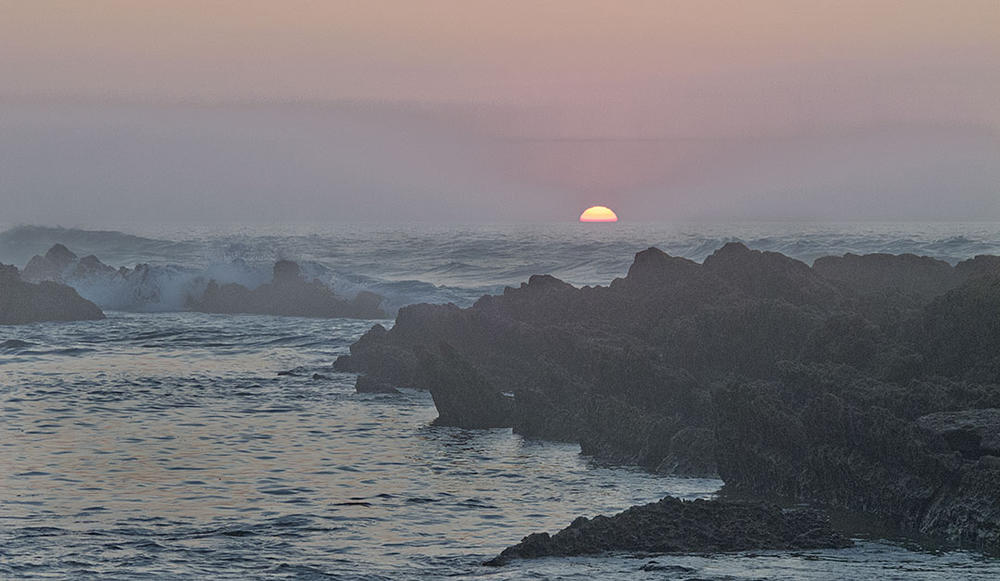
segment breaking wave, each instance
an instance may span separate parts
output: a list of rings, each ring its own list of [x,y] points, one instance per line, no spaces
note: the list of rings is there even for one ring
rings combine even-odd
[[[928,255],[953,263],[981,254],[1000,254],[1000,225],[993,223],[965,224],[791,224],[620,224],[612,225],[557,224],[497,226],[307,226],[151,228],[130,232],[22,225],[0,232],[0,261],[20,266],[60,242],[80,256],[92,254],[115,268],[143,264],[142,272],[135,276],[67,281],[83,296],[110,310],[139,311],[183,311],[188,296],[199,294],[209,279],[237,283],[253,288],[269,280],[275,259],[297,260],[308,277],[320,280],[348,299],[363,289],[385,296],[384,306],[390,313],[405,305],[420,302],[470,304],[482,295],[515,286],[533,274],[548,273],[577,285],[605,284],[625,274],[635,252],[655,245],[668,253],[700,261],[727,242],[740,241],[753,248],[780,252],[810,263],[820,256],[880,252]]]

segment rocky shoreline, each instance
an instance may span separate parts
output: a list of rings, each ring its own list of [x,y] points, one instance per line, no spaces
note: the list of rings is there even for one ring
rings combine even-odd
[[[297,263],[280,259],[273,265],[271,281],[252,288],[235,282],[221,283],[207,276],[195,275],[184,283],[185,302],[182,308],[198,312],[225,314],[238,313],[326,318],[384,319],[388,315],[380,308],[384,297],[368,291],[360,291],[351,299],[339,296],[319,280],[308,280]],[[32,256],[20,276],[26,281],[34,283],[57,283],[83,289],[90,288],[117,289],[126,291],[128,305],[157,308],[162,304],[161,290],[156,274],[171,271],[177,267],[138,264],[133,268],[121,267],[116,269],[101,262],[97,256],[89,255],[81,258],[62,244],[55,244],[45,254]],[[236,271],[245,269],[246,264],[238,260],[229,265]]]
[[[722,477],[729,493],[764,499],[781,498],[869,515],[901,533],[1000,554],[1000,467],[996,413],[1000,403],[1000,257],[982,256],[955,265],[911,255],[846,256],[818,259],[813,267],[777,253],[756,251],[731,242],[700,264],[650,249],[637,254],[627,276],[604,286],[576,288],[550,276],[534,276],[519,288],[484,297],[465,310],[452,305],[415,305],[401,309],[391,331],[376,325],[334,364],[337,369],[361,373],[358,384],[429,389],[440,412],[437,423],[471,428],[507,426],[528,437],[579,442],[582,452],[605,461],[638,465],[662,473]]]
[[[822,511],[800,507],[782,509],[775,504],[713,500],[686,501],[666,496],[660,501],[630,508],[614,516],[578,517],[571,525],[551,536],[547,533],[533,533],[519,543],[504,550],[499,556],[484,563],[488,566],[501,566],[517,558],[533,558],[553,556],[573,556],[628,551],[654,554],[731,552],[750,550],[801,550],[851,547],[854,543],[831,528],[829,519]]]
[[[97,320],[105,318],[104,314],[98,306],[82,297],[71,287],[51,281],[44,281],[37,284],[25,281],[16,267],[0,264],[0,324],[25,324],[35,322]]]
[[[240,313],[329,318],[383,319],[387,315],[379,308],[383,297],[370,292],[362,291],[349,301],[336,295],[324,284],[315,280],[306,280],[298,264],[292,261],[280,260],[274,264],[272,281],[252,290],[237,283],[218,284],[215,280],[209,281],[200,296],[188,298],[187,307],[198,312],[231,314]]]

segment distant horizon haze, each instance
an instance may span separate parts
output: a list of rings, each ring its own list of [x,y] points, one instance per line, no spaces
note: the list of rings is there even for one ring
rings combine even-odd
[[[767,0],[743,6],[725,2],[547,2],[469,3],[447,0],[420,2],[125,2],[0,2],[0,222],[36,224],[346,222],[539,222],[571,220],[596,202],[614,208],[624,223],[641,216],[645,221],[855,221],[1000,220],[1000,3],[899,1],[813,3]]]

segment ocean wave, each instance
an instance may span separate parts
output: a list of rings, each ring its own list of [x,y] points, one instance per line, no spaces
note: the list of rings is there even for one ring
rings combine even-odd
[[[626,273],[635,253],[653,245],[671,254],[700,262],[727,242],[739,241],[755,249],[780,252],[808,263],[823,255],[882,253],[930,255],[954,263],[981,254],[1000,254],[1000,225],[996,224],[624,224],[599,229],[577,224],[495,226],[318,226],[198,228],[194,227],[128,232],[22,225],[0,233],[0,260],[22,265],[33,255],[43,253],[54,243],[63,243],[79,255],[94,254],[113,267],[145,265],[141,273],[130,277],[68,280],[84,297],[109,310],[140,311],[183,311],[188,296],[199,294],[208,280],[239,283],[252,289],[269,280],[275,259],[298,261],[305,275],[328,284],[335,292],[349,299],[364,289],[384,296],[384,308],[391,314],[404,305],[423,302],[468,305],[484,294],[500,292],[504,286],[516,286],[534,274],[550,274],[576,285],[605,285]]]

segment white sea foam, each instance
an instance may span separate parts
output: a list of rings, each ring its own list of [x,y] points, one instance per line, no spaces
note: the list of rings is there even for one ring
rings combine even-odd
[[[44,253],[53,243],[63,243],[80,256],[93,254],[114,267],[149,264],[143,276],[106,280],[70,280],[80,293],[107,309],[139,311],[183,310],[187,295],[199,293],[208,279],[254,287],[268,280],[274,260],[283,258],[298,261],[307,276],[321,280],[348,299],[362,289],[382,294],[388,311],[419,302],[470,304],[481,295],[519,284],[533,274],[549,273],[577,285],[605,284],[626,273],[634,253],[654,245],[671,254],[700,261],[728,241],[741,241],[753,248],[780,252],[810,263],[818,256],[880,252],[928,255],[954,263],[981,254],[1000,254],[1000,223],[903,223],[807,224],[785,223],[720,224],[619,224],[546,224],[450,226],[415,225],[218,227],[132,228],[129,232],[22,226],[0,232],[0,261],[23,266],[32,255]]]

